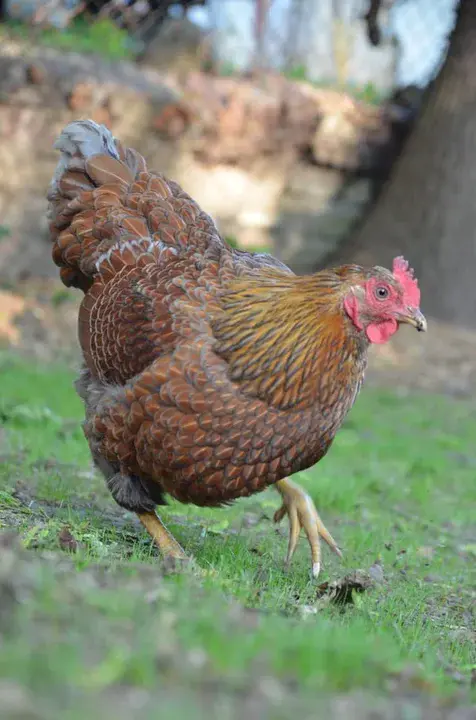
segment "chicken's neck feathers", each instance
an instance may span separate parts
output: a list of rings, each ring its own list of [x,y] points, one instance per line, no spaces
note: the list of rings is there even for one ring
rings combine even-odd
[[[214,318],[213,331],[217,341],[215,351],[228,362],[230,378],[239,384],[241,391],[250,396],[257,397],[282,410],[300,410],[317,406],[324,411],[338,403],[342,392],[352,393],[360,383],[365,369],[368,345],[365,335],[355,328],[343,309],[343,299],[347,289],[340,278],[330,271],[305,278],[272,270],[266,277],[247,278],[234,282],[221,300],[222,312]]]

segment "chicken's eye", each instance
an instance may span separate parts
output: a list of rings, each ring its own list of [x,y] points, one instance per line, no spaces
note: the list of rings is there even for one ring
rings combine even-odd
[[[375,295],[377,299],[382,300],[387,299],[389,295],[389,292],[387,287],[383,286],[377,286],[375,290]]]

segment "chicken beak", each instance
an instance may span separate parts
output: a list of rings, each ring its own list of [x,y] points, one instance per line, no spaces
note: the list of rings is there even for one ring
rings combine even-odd
[[[401,323],[405,323],[411,325],[416,328],[420,332],[427,332],[427,322],[425,317],[422,313],[418,308],[411,308],[405,313],[399,314],[398,321]]]

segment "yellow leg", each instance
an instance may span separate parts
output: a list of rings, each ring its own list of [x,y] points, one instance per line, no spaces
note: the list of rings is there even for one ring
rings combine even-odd
[[[311,548],[312,566],[312,574],[314,578],[318,577],[321,565],[321,548],[320,539],[321,537],[338,556],[342,558],[342,553],[333,538],[324,525],[310,496],[299,486],[290,479],[286,478],[279,481],[275,485],[283,500],[283,506],[275,513],[274,521],[278,522],[287,514],[289,519],[290,529],[288,549],[286,559],[286,567],[289,565],[296,548],[301,527],[305,530]]]
[[[148,512],[137,514],[139,519],[158,547],[164,558],[170,558],[176,560],[188,560],[188,557],[180,545],[166,528],[155,512]]]

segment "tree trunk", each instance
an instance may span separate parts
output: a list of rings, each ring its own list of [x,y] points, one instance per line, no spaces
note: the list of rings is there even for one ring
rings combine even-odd
[[[461,0],[447,58],[441,71],[429,92],[426,103],[411,135],[375,207],[354,236],[332,259],[332,264],[343,262],[388,265],[394,256],[404,254],[416,271],[422,292],[422,308],[428,315],[464,326],[476,328],[476,0]]]

